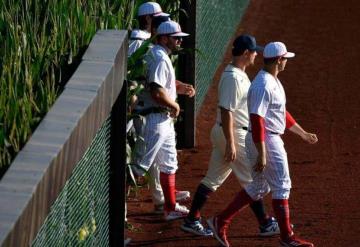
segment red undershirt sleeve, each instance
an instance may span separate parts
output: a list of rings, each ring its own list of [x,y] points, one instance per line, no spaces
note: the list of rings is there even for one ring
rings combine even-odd
[[[293,118],[291,114],[287,111],[286,112],[286,128],[289,129],[296,123],[295,119]]]
[[[254,142],[257,143],[262,142],[264,141],[265,133],[264,118],[256,114],[251,113],[250,115],[250,119],[252,130],[252,137]]]

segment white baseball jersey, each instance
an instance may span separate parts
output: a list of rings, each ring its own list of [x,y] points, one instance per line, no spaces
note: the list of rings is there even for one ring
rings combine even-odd
[[[144,127],[144,138],[145,146],[144,155],[138,163],[143,169],[148,170],[154,163],[159,165],[160,171],[167,174],[174,174],[177,169],[177,157],[175,133],[173,119],[166,113],[151,113],[146,116],[146,123]],[[155,45],[146,56],[147,68],[147,83],[155,82],[164,88],[169,98],[176,100],[176,86],[174,69],[165,48],[159,45]],[[147,88],[144,93],[147,97],[144,98],[144,108],[153,107],[157,107],[161,106],[152,99],[149,88]]]
[[[264,118],[265,124],[265,128],[266,132],[271,132],[280,134],[284,133],[286,125],[286,108],[285,106],[286,102],[286,98],[284,90],[281,82],[269,73],[263,70],[261,70],[257,75],[253,81],[250,87],[248,94],[248,98],[252,98],[248,102],[249,114],[253,113],[258,115]]]
[[[152,181],[149,184],[152,196],[153,202],[155,205],[159,205],[164,204],[164,197],[160,181],[159,173],[160,175],[160,169],[159,165],[155,163],[155,164],[150,167],[149,172]],[[144,118],[134,118],[133,120],[136,132],[139,137],[136,140],[136,147],[135,160],[140,160],[146,153],[144,138],[145,132],[145,122]],[[136,30],[137,34],[136,39],[133,39],[133,31],[130,39],[131,40],[129,45],[128,56],[130,56],[142,45],[144,41],[150,38],[151,34],[146,31],[140,30]],[[135,104],[135,110],[140,110],[144,109],[143,104]],[[140,93],[138,96],[138,101],[143,102],[144,97],[144,93]],[[151,42],[149,45],[149,49],[153,49],[153,45]],[[143,83],[141,80],[139,83]]]
[[[283,134],[286,126],[286,98],[284,90],[279,80],[266,71],[261,70],[257,75],[250,87],[248,94],[248,104],[249,114],[256,114],[264,118],[265,130],[265,136],[266,160],[267,164],[263,172],[253,174],[253,182],[245,188],[246,191],[252,199],[257,200],[262,197],[271,190],[273,199],[288,199],[290,194],[291,182],[288,165],[287,154],[282,140],[280,134]],[[246,143],[248,158],[254,164],[256,165],[258,153],[251,136],[249,132],[246,137]]]
[[[245,72],[232,65],[228,65],[223,72],[218,88],[218,101],[217,122],[213,127],[211,133],[211,139],[213,147],[208,169],[206,176],[202,179],[201,183],[208,187],[213,191],[216,191],[222,184],[233,171],[241,186],[244,187],[252,181],[251,173],[252,169],[252,165],[247,158],[245,144],[245,136],[247,131],[242,128],[248,126],[247,92],[250,86],[250,81]],[[219,106],[232,112],[234,124],[233,125],[234,129],[233,132],[236,151],[236,159],[232,162],[226,162],[224,158],[225,153],[226,141],[222,128],[219,124],[221,121],[221,112]]]
[[[156,83],[165,89],[166,93],[171,99],[175,101],[177,97],[176,88],[175,72],[171,61],[169,57],[165,48],[159,45],[155,45],[148,53],[145,59],[147,63],[147,76],[146,74],[147,83],[152,83],[152,82]],[[153,100],[150,94],[150,90],[146,90],[144,101],[144,108],[152,107],[156,107],[161,106]]]
[[[221,123],[221,112],[219,106],[232,112],[232,114],[234,121],[234,128],[248,127],[249,119],[248,114],[247,99],[247,95],[249,88],[251,84],[249,79],[245,72],[238,68],[230,64],[225,69],[222,75],[218,88],[218,99],[217,120],[218,123]]]
[[[151,34],[149,32],[142,30],[136,30],[138,34],[141,34],[136,38],[134,38],[130,37],[130,40],[128,52],[128,56],[131,56],[143,43],[143,42],[151,37]]]

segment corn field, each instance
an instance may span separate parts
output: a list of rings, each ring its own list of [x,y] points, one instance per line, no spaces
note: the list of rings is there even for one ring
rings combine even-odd
[[[146,1],[140,0],[23,0],[0,0],[0,149],[0,175],[29,138],[40,121],[52,105],[80,61],[83,54],[95,33],[99,29],[131,29],[137,25],[136,18],[136,13],[139,5]],[[163,10],[171,14],[173,19],[177,20],[180,12],[180,1],[164,0],[157,2],[162,6]]]

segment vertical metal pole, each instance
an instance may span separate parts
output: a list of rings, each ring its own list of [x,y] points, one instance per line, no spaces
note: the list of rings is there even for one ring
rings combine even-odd
[[[190,36],[183,39],[183,47],[189,50],[186,54],[179,56],[179,80],[184,82],[189,83],[196,87],[195,76],[195,51],[196,29],[196,0],[190,1],[180,1],[180,8],[184,9],[187,13],[187,16],[181,13],[180,16],[180,25],[184,31],[190,34]],[[185,111],[181,114],[182,120],[177,122],[176,126],[177,134],[178,132],[177,139],[178,148],[193,148],[195,145],[195,122],[196,118],[195,114],[195,98],[190,99],[183,96],[179,96],[179,101],[181,108]]]
[[[124,216],[125,208],[125,192],[126,154],[126,123],[127,101],[126,103],[127,87],[126,82],[124,82],[121,92],[114,105],[113,106],[111,114],[111,126],[110,167],[109,210],[109,224],[110,246],[115,247],[123,246],[124,244],[125,214]]]

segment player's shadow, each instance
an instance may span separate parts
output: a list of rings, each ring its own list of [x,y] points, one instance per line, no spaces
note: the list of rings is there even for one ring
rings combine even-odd
[[[133,213],[127,216],[130,218],[131,218],[138,223],[164,223],[165,221],[163,217],[163,215],[156,214],[151,212],[146,212],[148,213]]]
[[[174,243],[179,242],[183,242],[188,240],[201,239],[203,240],[203,237],[201,236],[190,235],[188,236],[170,237],[166,238],[156,239],[156,241],[152,240],[140,241],[133,241],[127,246],[154,246],[154,242],[156,242],[157,245],[160,245],[167,246],[164,244],[168,243],[170,247],[170,245],[174,245]],[[208,246],[210,245],[199,245],[198,247]]]

